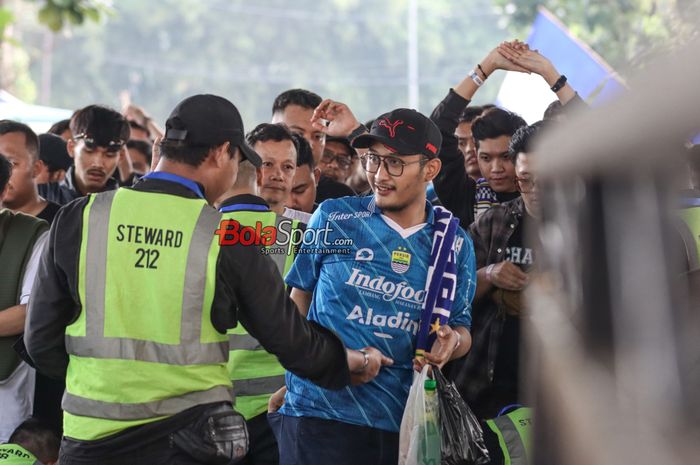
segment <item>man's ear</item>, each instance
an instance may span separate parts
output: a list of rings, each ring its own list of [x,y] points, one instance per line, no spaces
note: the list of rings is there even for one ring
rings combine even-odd
[[[32,178],[36,178],[41,172],[44,166],[46,166],[45,164],[42,160],[38,159],[33,163],[32,172]],[[48,168],[47,166],[47,170],[48,172]]]
[[[321,172],[320,168],[316,167],[315,167],[313,171],[313,176],[315,180],[315,184],[317,185],[319,181],[321,176]]]
[[[262,186],[263,177],[261,168],[256,168],[256,183],[259,188]]]
[[[75,158],[75,149],[76,143],[72,138],[67,141],[67,148],[66,146],[69,155],[73,158]]]
[[[213,162],[217,168],[221,168],[227,164],[230,158],[229,150],[230,144],[229,142],[226,142],[220,146],[213,149],[212,153],[210,153]]]
[[[429,182],[433,180],[439,173],[441,169],[442,164],[440,159],[436,157],[429,160],[425,163],[424,172],[424,181]]]

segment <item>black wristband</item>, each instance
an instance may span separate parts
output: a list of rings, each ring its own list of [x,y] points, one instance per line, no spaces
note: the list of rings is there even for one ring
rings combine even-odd
[[[356,128],[348,135],[348,139],[350,142],[357,137],[368,132],[367,128],[362,124],[361,124]]]
[[[564,87],[567,81],[567,79],[565,75],[561,75],[559,78],[551,88],[552,91],[556,93]]]
[[[488,73],[487,75],[480,64],[477,64],[478,69],[479,69],[484,76],[484,79],[487,79],[488,77]]]

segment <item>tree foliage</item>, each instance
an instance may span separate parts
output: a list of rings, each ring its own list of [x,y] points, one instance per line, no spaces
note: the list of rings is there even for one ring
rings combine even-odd
[[[115,13],[98,23],[87,23],[68,37],[58,36],[54,48],[51,104],[72,109],[95,101],[118,107],[120,93],[127,90],[135,103],[142,105],[162,123],[170,110],[183,97],[199,92],[216,93],[230,98],[242,111],[247,127],[269,119],[273,99],[280,92],[291,87],[305,87],[327,97],[347,102],[363,120],[390,109],[408,105],[407,60],[407,1],[330,0],[326,1],[240,0],[162,0],[152,3],[135,0],[121,0],[114,4]],[[420,109],[426,113],[494,46],[507,37],[491,7],[491,0],[455,1],[451,0],[419,1],[418,22]],[[498,77],[479,96],[491,102],[498,89]],[[37,61],[32,64],[32,76],[41,76],[41,64]]]

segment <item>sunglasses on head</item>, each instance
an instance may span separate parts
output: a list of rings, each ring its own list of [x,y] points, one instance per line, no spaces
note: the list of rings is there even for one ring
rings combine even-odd
[[[107,152],[113,152],[111,153],[119,152],[126,142],[120,139],[107,142],[107,144],[102,143],[98,143],[95,139],[87,136],[88,135],[83,133],[74,137],[74,141],[83,140],[85,147],[89,150],[95,150],[99,147],[105,148]]]

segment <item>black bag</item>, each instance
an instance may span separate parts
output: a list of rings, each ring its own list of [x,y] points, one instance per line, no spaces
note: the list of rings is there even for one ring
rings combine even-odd
[[[193,458],[203,463],[216,465],[233,464],[244,458],[248,451],[248,444],[249,438],[245,420],[230,404],[220,404],[208,409],[194,424],[172,433],[172,440],[175,445]]]
[[[454,384],[446,379],[438,367],[433,366],[433,375],[437,383],[442,443],[441,452],[442,465],[480,465],[489,463],[490,459],[483,437],[483,431],[478,420],[469,407],[459,394]]]

